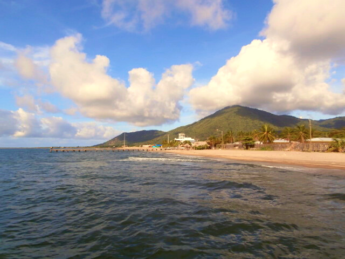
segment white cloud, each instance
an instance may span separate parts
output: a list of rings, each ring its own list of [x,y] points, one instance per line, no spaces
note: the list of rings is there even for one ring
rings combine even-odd
[[[77,132],[77,129],[68,122],[64,120],[60,117],[52,117],[48,118],[42,118],[41,121],[42,137],[46,137],[65,138],[74,138]]]
[[[37,113],[42,113],[42,111],[44,111],[50,113],[57,113],[61,111],[56,107],[56,106],[49,102],[35,99],[32,95],[25,95],[23,96],[17,96],[15,97],[17,106],[21,108],[25,108],[26,111]]]
[[[15,65],[19,74],[25,79],[31,79],[36,81],[37,82],[42,84],[47,83],[47,79],[45,74],[42,70],[33,60],[22,53],[20,53],[15,61]]]
[[[51,117],[39,118],[33,113],[27,112],[21,108],[16,111],[10,111],[0,110],[0,123],[3,125],[0,129],[0,136],[11,136],[17,138],[26,138],[30,137],[43,138],[57,138],[80,139],[109,139],[119,134],[120,132],[109,126],[98,125],[92,122],[70,123],[62,118],[60,117]]]
[[[42,89],[39,90],[47,90],[48,79],[46,73],[46,69],[48,64],[50,63],[49,58],[49,48],[45,46],[35,47],[31,47],[29,46],[22,49],[6,43],[0,41],[0,82],[1,86],[6,87],[11,87],[19,89],[24,89],[28,87],[34,87],[38,86]],[[21,80],[25,79],[26,81]]]
[[[342,57],[345,49],[345,29],[343,21],[344,2],[340,0],[332,0],[325,6],[324,1],[306,0],[302,2],[298,0],[275,0],[275,6],[267,20],[267,27],[263,33],[268,37],[264,40],[255,40],[248,45],[243,47],[238,55],[230,59],[226,63],[210,81],[207,85],[190,90],[190,102],[195,109],[201,112],[211,112],[229,105],[240,104],[269,110],[277,112],[286,112],[298,109],[319,111],[329,114],[336,114],[345,110],[345,95],[332,92],[328,83],[332,61]]]
[[[102,16],[107,22],[121,29],[133,32],[136,31],[148,31],[161,23],[174,12],[183,12],[191,15],[191,26],[204,26],[212,30],[215,30],[225,28],[232,17],[231,11],[226,9],[223,4],[223,0],[140,0],[130,1],[124,0],[103,0]]]
[[[17,126],[17,121],[14,116],[14,112],[2,110],[0,110],[0,126],[1,124],[0,131],[0,136],[5,136],[15,134],[13,133],[17,130],[18,124]]]
[[[169,1],[164,3],[160,0],[139,0],[135,1],[117,0],[103,0],[102,16],[108,23],[113,25],[121,29],[133,32],[138,30],[139,28],[145,31],[150,29],[155,26],[162,21],[167,12],[166,5]]]
[[[89,122],[91,123],[73,124],[77,127],[77,132],[75,136],[76,138],[89,139],[110,139],[120,134],[120,132],[111,127],[107,126],[98,125],[93,122]]]
[[[345,54],[345,24],[344,20],[345,6],[345,1],[341,0],[331,0],[326,2],[323,0],[274,0],[275,4],[266,22],[267,28],[261,33],[274,41],[286,41],[290,46],[290,50],[302,57],[307,57],[312,59],[319,58],[326,58],[334,57]]]
[[[53,104],[47,101],[43,101],[39,100],[38,103],[39,101],[39,106],[41,109],[42,110],[48,113],[59,113],[60,111],[60,109],[58,108]]]
[[[50,72],[51,82],[55,89],[65,97],[71,99],[77,106],[82,115],[99,120],[104,119],[109,119],[115,121],[126,121],[140,126],[153,125],[159,125],[168,122],[178,120],[181,111],[181,107],[179,103],[183,98],[185,90],[191,86],[194,80],[192,76],[192,65],[179,65],[173,66],[164,73],[161,80],[156,85],[153,75],[145,69],[141,68],[134,69],[129,72],[129,79],[130,85],[127,89],[123,83],[109,76],[107,72],[109,61],[107,57],[97,55],[92,62],[88,62],[84,53],[80,52],[79,45],[81,38],[80,34],[58,40],[51,50],[52,62],[50,66]]]
[[[78,109],[74,107],[70,107],[72,108],[65,109],[64,111],[67,115],[71,115],[71,116],[75,115],[78,111]]]
[[[14,52],[18,51],[17,50],[13,45],[5,43],[0,41],[0,49],[2,49],[6,51]]]
[[[17,121],[18,127],[16,131],[14,132],[13,136],[16,137],[39,137],[43,134],[39,133],[41,128],[39,120],[37,119],[33,113],[29,113],[20,108],[19,110],[14,113],[14,117]]]
[[[38,112],[39,110],[39,108],[33,96],[29,95],[24,95],[26,96],[17,96],[15,97],[17,106],[25,109],[30,112]]]
[[[225,9],[223,4],[223,0],[176,0],[176,6],[190,13],[192,17],[191,24],[198,26],[205,26],[211,30],[215,30],[227,27],[227,24],[233,15],[229,10]]]

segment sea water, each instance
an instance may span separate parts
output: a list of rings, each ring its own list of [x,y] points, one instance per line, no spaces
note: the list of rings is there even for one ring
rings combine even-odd
[[[159,152],[114,152],[52,153],[43,149],[24,149],[20,150],[0,150],[0,258],[285,258],[345,258],[345,177],[304,172],[309,169],[291,168],[287,166],[271,166],[226,160],[214,160],[205,158],[182,156]]]

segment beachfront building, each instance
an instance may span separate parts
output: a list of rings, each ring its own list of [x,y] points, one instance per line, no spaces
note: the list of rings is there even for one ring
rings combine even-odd
[[[273,144],[286,144],[290,143],[290,141],[285,139],[275,139],[273,142]]]
[[[181,141],[179,142],[190,141],[192,143],[196,142],[195,141],[195,139],[188,137],[186,137],[184,133],[179,133],[178,138],[175,138],[175,141]]]
[[[333,142],[333,138],[327,138],[323,137],[325,138],[319,137],[321,138],[312,138],[310,142],[310,139],[306,139],[306,142],[317,143],[329,143]]]

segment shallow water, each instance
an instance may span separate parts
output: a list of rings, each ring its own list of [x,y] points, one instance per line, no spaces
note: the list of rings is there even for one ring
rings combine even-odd
[[[166,153],[122,152],[52,153],[46,150],[0,150],[0,258],[345,258],[345,177],[308,174],[287,166],[280,167],[249,164],[223,160],[216,160],[194,157],[185,157]]]

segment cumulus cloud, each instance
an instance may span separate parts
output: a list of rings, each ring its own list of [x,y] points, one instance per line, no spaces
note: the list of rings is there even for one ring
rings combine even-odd
[[[37,105],[35,100],[33,96],[29,95],[24,95],[26,96],[17,96],[15,97],[17,106],[23,108],[30,112],[38,112],[39,110],[38,105]]]
[[[147,31],[151,29],[164,21],[164,19],[170,16],[172,12],[183,12],[191,16],[191,20],[190,24],[193,26],[203,26],[212,30],[215,30],[225,28],[232,17],[231,11],[226,9],[223,4],[223,0],[142,0],[128,1],[126,0],[103,0],[102,16],[107,22],[121,29],[133,32],[134,31]]]
[[[228,25],[227,24],[232,17],[233,16],[230,10],[225,9],[223,4],[223,0],[176,0],[176,6],[190,13],[192,18],[191,20],[191,24],[197,26],[205,26],[210,29],[213,30],[224,28]]]
[[[109,139],[119,134],[120,132],[109,126],[98,125],[95,123],[90,122],[74,123],[69,122],[60,117],[52,117],[38,118],[34,113],[28,112],[21,108],[16,111],[10,111],[0,110],[0,123],[3,125],[0,129],[0,136],[10,136],[18,138],[25,137],[48,138],[58,138],[81,139]]]
[[[345,50],[344,46],[345,40],[345,24],[344,19],[345,5],[345,1],[341,0],[331,0],[326,3],[322,0],[306,0],[302,1],[294,0],[274,0],[275,4],[266,22],[267,27],[263,30],[262,34],[275,41],[285,41],[289,46],[291,51],[297,54],[301,57],[307,57],[312,59],[319,58],[326,58],[334,57],[345,54]]]
[[[90,122],[88,123],[78,124],[74,124],[77,129],[76,135],[75,136],[76,138],[89,139],[95,138],[98,139],[109,139],[119,134],[119,131],[114,130],[112,127],[106,126],[98,125],[94,122]]]
[[[15,61],[15,65],[19,74],[25,79],[31,79],[43,84],[48,82],[45,74],[42,70],[33,60],[22,53],[20,53]]]
[[[45,137],[66,138],[74,138],[77,132],[77,129],[68,122],[63,119],[60,117],[52,117],[48,118],[41,118],[42,135],[47,136]]]
[[[243,47],[238,55],[228,60],[226,64],[218,70],[217,74],[213,77],[207,85],[192,89],[189,94],[192,106],[197,110],[203,112],[211,112],[229,105],[240,104],[265,109],[276,112],[287,112],[298,109],[319,111],[329,114],[336,114],[345,110],[345,96],[331,91],[330,86],[327,82],[330,76],[330,71],[333,62],[342,57],[345,49],[345,27],[343,22],[344,0],[331,0],[325,5],[322,0],[306,0],[302,2],[298,0],[276,0],[272,11],[267,19],[267,26],[262,33],[267,37],[263,40],[254,40],[248,45]]]
[[[48,79],[46,73],[46,69],[48,64],[50,63],[49,58],[49,47],[44,46],[36,47],[31,47],[19,48],[7,43],[0,42],[0,68],[1,72],[0,77],[0,82],[3,86],[8,87],[15,87],[18,89],[22,89],[28,86],[35,87],[34,84],[42,89],[42,87],[48,85]],[[24,83],[22,79],[28,80]]]
[[[35,116],[33,113],[30,113],[25,111],[21,108],[15,112],[13,117],[17,122],[18,127],[16,131],[13,134],[14,137],[41,137],[42,133],[40,132],[41,126],[39,121]]]
[[[21,108],[25,108],[26,111],[37,113],[42,113],[42,111],[44,111],[50,113],[57,113],[61,111],[54,105],[47,101],[38,100],[36,99],[31,95],[25,95],[23,96],[17,96],[15,97],[17,106]]]
[[[53,104],[48,101],[44,101],[38,100],[40,109],[48,113],[59,113],[60,111],[60,109]]]
[[[18,125],[17,121],[14,115],[14,112],[4,110],[0,110],[0,126],[1,124],[0,131],[0,136],[8,136],[13,134],[17,131]]]
[[[193,84],[194,80],[192,76],[193,66],[188,64],[184,65],[176,65],[168,69],[164,72],[160,81],[156,84],[153,75],[145,69],[141,68],[134,69],[129,72],[129,80],[130,84],[128,88],[120,81],[111,77],[106,73],[109,66],[109,60],[107,57],[98,55],[89,63],[85,53],[80,52],[80,47],[81,35],[75,35],[58,40],[51,50],[51,54],[52,62],[49,69],[50,72],[51,82],[55,89],[65,97],[71,99],[77,106],[81,114],[90,118],[117,121],[124,121],[132,123],[139,126],[156,125],[174,121],[179,118],[181,107],[179,103],[184,97],[185,90]]]

